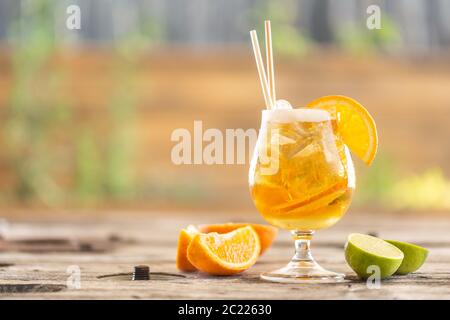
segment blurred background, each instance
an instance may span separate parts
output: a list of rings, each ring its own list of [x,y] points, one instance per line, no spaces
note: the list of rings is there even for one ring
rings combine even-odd
[[[450,15],[450,1],[444,0],[286,0],[282,1],[230,0],[69,0],[0,0],[0,208],[112,208],[190,210],[253,210],[247,183],[248,160],[246,165],[174,165],[171,161],[171,134],[176,127],[193,131],[193,120],[203,120],[203,128],[258,128],[263,101],[248,32],[256,27],[263,42],[263,20],[271,19],[272,25],[278,98],[288,99],[294,106],[302,106],[321,95],[342,94],[355,98],[368,108],[378,125],[380,144],[379,153],[372,167],[367,168],[356,158],[358,184],[353,208],[396,211],[409,210],[450,212]],[[381,7],[381,30],[370,30],[366,27],[367,7],[375,3]],[[81,30],[69,30],[66,26],[67,6],[77,4],[81,10]]]

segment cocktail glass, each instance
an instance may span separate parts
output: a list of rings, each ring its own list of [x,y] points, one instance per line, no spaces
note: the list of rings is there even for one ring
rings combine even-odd
[[[249,182],[252,198],[259,212],[270,224],[290,231],[295,242],[295,254],[286,267],[260,275],[263,279],[276,282],[329,281],[340,281],[345,275],[325,270],[315,261],[310,251],[310,241],[315,231],[332,226],[342,218],[349,206],[355,186],[355,178],[353,164],[348,150],[342,140],[336,133],[336,122],[326,110],[299,108],[297,109],[274,109],[262,111],[262,120],[258,138],[249,172]]]

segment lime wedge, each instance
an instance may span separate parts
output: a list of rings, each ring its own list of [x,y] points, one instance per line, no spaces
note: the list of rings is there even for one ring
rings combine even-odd
[[[392,240],[384,240],[395,246],[403,252],[404,258],[399,268],[395,273],[397,274],[404,275],[413,272],[417,270],[422,266],[426,259],[428,255],[429,251],[425,248],[409,243]]]
[[[377,266],[379,269],[380,275],[380,279],[384,279],[394,274],[401,264],[404,257],[402,251],[393,245],[381,239],[367,235],[355,233],[349,235],[345,248],[345,257],[347,262],[360,278],[366,279],[374,273]]]

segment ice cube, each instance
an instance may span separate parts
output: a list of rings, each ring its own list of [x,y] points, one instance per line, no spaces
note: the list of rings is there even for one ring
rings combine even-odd
[[[276,105],[275,108],[278,109],[293,109],[291,104],[286,100],[281,99],[276,101]]]
[[[309,157],[315,154],[317,154],[321,152],[322,151],[320,146],[317,142],[313,142],[302,148],[294,154],[291,158],[302,157]]]
[[[296,140],[277,132],[276,132],[272,134],[271,139],[271,144],[274,145],[278,145],[282,146],[284,145],[296,143]]]

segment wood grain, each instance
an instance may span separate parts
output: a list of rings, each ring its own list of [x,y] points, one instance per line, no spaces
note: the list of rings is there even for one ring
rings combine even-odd
[[[255,266],[242,275],[229,277],[214,277],[198,273],[178,273],[174,262],[178,230],[188,224],[250,220],[258,222],[256,213],[234,214],[202,213],[190,214],[150,212],[113,212],[109,214],[98,214],[91,212],[57,215],[47,213],[40,215],[36,212],[16,215],[4,214],[11,223],[6,235],[7,239],[56,238],[82,238],[109,239],[113,236],[128,241],[119,241],[111,250],[104,252],[0,252],[0,299],[167,299],[450,299],[450,216],[432,216],[406,214],[386,215],[379,213],[366,214],[351,212],[336,226],[318,233],[313,241],[313,252],[321,264],[329,269],[347,273],[345,282],[333,284],[276,284],[259,280],[259,273],[285,265],[292,254],[292,243],[287,232],[281,232],[275,244],[260,260]],[[419,272],[405,276],[395,276],[381,283],[381,289],[369,289],[364,282],[357,279],[344,261],[343,248],[346,237],[351,232],[376,232],[382,237],[414,242],[430,248],[430,256]],[[130,281],[123,277],[103,277],[111,274],[132,272],[133,266],[147,263],[153,272],[173,273],[185,277],[163,277],[155,275],[151,281]],[[77,265],[81,270],[81,289],[66,288],[67,267]]]

